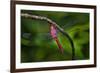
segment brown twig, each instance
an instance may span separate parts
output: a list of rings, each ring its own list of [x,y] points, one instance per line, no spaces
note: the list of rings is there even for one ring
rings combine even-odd
[[[67,32],[66,32],[56,23],[50,19],[46,17],[42,16],[39,16],[26,13],[21,13],[21,16],[27,18],[39,20],[47,21],[49,23],[53,25],[62,33],[68,38],[71,44],[72,50],[72,60],[75,60],[75,49],[73,41],[70,36],[69,36]]]

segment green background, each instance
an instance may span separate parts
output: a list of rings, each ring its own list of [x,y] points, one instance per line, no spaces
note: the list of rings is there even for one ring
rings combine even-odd
[[[45,21],[37,20],[21,17],[21,62],[26,62],[24,63],[31,62],[39,62],[54,61],[58,61],[71,60],[72,56],[72,50],[71,45],[67,38],[61,33],[58,30],[58,38],[60,42],[60,43],[64,49],[64,53],[62,55],[59,51],[59,49],[56,43],[52,38],[50,34],[50,29],[49,24]],[[43,11],[25,10],[21,10],[21,13],[27,13],[35,15],[44,16],[49,18],[57,23],[60,27],[64,29],[64,31],[68,33],[72,39],[74,43],[75,47],[75,59],[78,60],[82,60],[89,59],[89,13],[85,13],[67,12],[63,12],[47,11]]]

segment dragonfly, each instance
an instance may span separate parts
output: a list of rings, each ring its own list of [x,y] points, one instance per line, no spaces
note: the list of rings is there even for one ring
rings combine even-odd
[[[61,45],[57,35],[58,31],[54,25],[50,25],[50,29],[49,33],[45,33],[41,35],[44,36],[44,40],[46,37],[46,41],[48,38],[48,40],[53,39],[56,43],[59,49],[59,51],[63,54],[64,53],[64,49],[63,49],[62,45]],[[22,33],[22,36],[23,38],[28,40],[29,38],[30,42],[32,37],[31,33]]]
[[[64,50],[61,44],[60,43],[60,42],[57,36],[57,30],[55,26],[54,25],[50,25],[50,34],[55,41],[58,46],[60,52],[63,54]]]

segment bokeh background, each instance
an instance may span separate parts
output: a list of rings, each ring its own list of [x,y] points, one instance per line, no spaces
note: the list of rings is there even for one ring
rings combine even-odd
[[[31,19],[23,17],[21,17],[21,61],[22,63],[35,62],[39,62],[56,61],[68,61],[72,59],[72,50],[71,45],[67,38],[61,33],[58,30],[58,38],[60,42],[60,43],[64,49],[64,54],[61,54],[59,51],[58,47],[56,43],[52,38],[50,34],[50,29],[49,24],[45,21]],[[78,60],[84,60],[89,59],[89,23],[89,13],[66,12],[44,11],[26,10],[21,10],[21,13],[28,13],[30,14],[44,16],[49,18],[57,23],[60,27],[64,29],[64,31],[68,33],[72,39],[74,43],[75,47],[75,59]]]

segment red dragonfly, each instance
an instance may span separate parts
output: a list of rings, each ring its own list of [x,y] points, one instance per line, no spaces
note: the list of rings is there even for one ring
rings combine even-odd
[[[57,37],[57,30],[55,26],[54,25],[50,25],[50,33],[52,37],[56,42],[58,46],[61,53],[63,54],[64,49],[62,47]]]

